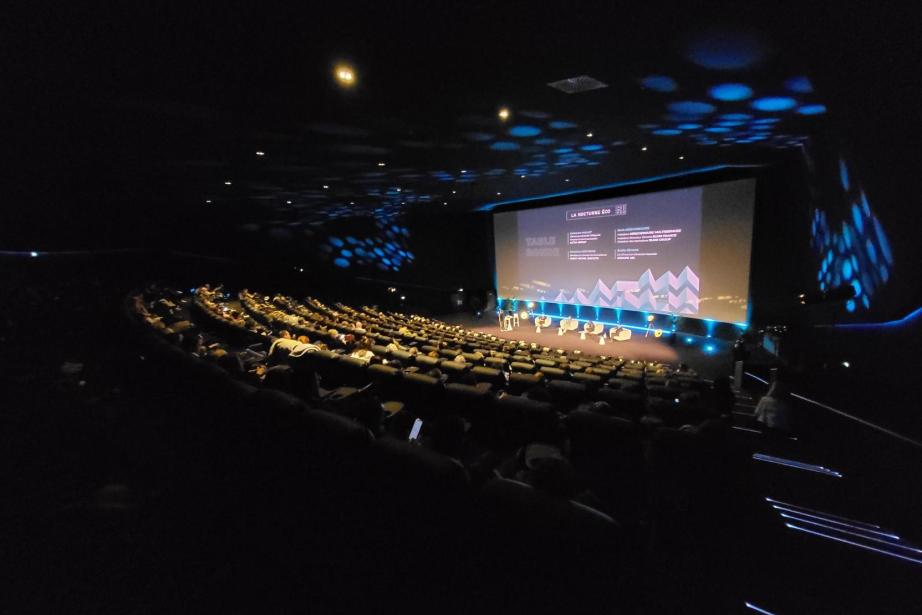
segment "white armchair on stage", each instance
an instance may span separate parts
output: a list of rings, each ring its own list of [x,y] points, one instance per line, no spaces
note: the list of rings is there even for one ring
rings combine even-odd
[[[632,334],[631,330],[621,326],[612,327],[609,331],[609,337],[614,341],[626,341],[631,339]]]
[[[578,330],[579,324],[577,320],[570,317],[566,317],[560,321],[560,325],[558,329],[558,335],[560,336],[564,335],[567,331],[574,331]]]
[[[604,325],[598,322],[586,322],[580,334],[580,339],[585,340],[587,335],[600,335],[600,344],[605,344],[602,335],[604,332]]]
[[[536,333],[540,333],[542,328],[547,328],[551,326],[552,322],[552,318],[549,316],[537,316],[534,321],[536,326]]]

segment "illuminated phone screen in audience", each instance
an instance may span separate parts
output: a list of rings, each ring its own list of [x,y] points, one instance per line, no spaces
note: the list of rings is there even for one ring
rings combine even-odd
[[[414,422],[413,426],[410,433],[409,438],[410,441],[415,440],[418,438],[423,422],[421,419],[417,418]]]

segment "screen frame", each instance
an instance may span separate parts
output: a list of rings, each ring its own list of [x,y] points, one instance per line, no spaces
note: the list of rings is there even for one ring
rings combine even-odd
[[[753,308],[752,297],[757,278],[755,264],[755,255],[759,246],[757,240],[757,221],[762,209],[763,187],[766,182],[767,166],[729,166],[706,172],[685,174],[666,178],[652,178],[626,182],[622,185],[604,186],[597,188],[577,188],[569,192],[521,198],[507,204],[501,203],[489,206],[489,230],[490,252],[494,290],[499,301],[498,276],[496,257],[495,214],[582,203],[606,199],[661,192],[685,188],[750,179],[755,182],[749,261],[749,282],[747,293],[746,321],[733,323],[747,326],[751,323]],[[708,322],[730,322],[691,315],[649,311],[654,314]],[[571,303],[560,303],[562,305],[577,306]]]

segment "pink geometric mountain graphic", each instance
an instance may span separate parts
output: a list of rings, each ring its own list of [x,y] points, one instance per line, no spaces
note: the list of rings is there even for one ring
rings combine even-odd
[[[609,287],[600,278],[588,295],[582,288],[571,291],[561,288],[554,301],[561,303],[618,308],[625,308],[642,311],[654,311],[687,314],[697,314],[699,309],[699,278],[691,268],[687,266],[677,276],[668,270],[657,278],[649,268],[636,280],[617,280]]]

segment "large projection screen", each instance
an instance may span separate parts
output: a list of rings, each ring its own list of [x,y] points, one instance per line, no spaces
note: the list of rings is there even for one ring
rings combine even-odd
[[[755,179],[745,179],[664,191],[493,214],[497,289],[502,298],[624,309],[735,323],[747,322],[753,218],[755,195]]]

